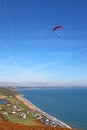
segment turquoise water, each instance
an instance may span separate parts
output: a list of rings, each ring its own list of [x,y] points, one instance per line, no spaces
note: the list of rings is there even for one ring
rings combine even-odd
[[[53,116],[69,125],[74,128],[82,128],[83,130],[87,130],[87,89],[39,89],[35,90],[19,90],[20,93],[24,95],[24,97],[31,101],[32,103],[38,107],[52,116]]]

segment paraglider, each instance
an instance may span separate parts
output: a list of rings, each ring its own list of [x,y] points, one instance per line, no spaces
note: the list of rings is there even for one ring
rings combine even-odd
[[[64,27],[60,25],[55,27],[54,27],[52,31],[56,31],[58,29],[64,29]],[[58,38],[61,38],[60,34],[59,36],[58,34]]]
[[[65,29],[64,28],[63,26],[55,26],[57,27],[53,28],[53,32],[54,31],[58,29],[61,28]]]

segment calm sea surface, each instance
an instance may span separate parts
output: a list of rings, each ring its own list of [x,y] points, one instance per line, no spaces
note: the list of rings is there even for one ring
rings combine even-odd
[[[37,89],[35,90],[19,90],[20,93],[24,95],[24,97],[30,101],[39,108],[52,116],[53,116],[69,125],[74,128],[82,128],[82,130],[87,130],[87,89]]]

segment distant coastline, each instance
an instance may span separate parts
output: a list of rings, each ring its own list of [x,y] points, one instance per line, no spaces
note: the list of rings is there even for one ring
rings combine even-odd
[[[18,86],[13,89],[20,90],[29,90],[42,89],[87,89],[87,87],[75,86],[70,87],[58,86]]]

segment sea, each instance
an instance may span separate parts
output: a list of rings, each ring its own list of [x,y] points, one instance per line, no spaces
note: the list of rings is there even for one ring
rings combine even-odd
[[[69,125],[70,127],[78,129],[79,127],[82,130],[87,130],[87,88],[51,88],[51,89],[46,88],[40,89],[40,88],[38,89],[23,90],[19,90],[19,91],[22,95],[36,106],[43,111],[56,118]]]

